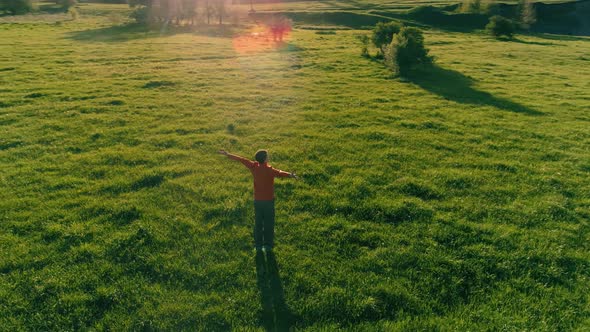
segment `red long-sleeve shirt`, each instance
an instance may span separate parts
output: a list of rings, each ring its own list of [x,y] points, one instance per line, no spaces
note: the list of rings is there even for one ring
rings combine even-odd
[[[290,176],[290,173],[273,168],[266,162],[262,164],[256,161],[252,161],[239,156],[228,154],[228,158],[239,161],[250,170],[254,178],[254,199],[262,201],[274,200],[274,177],[286,177]]]

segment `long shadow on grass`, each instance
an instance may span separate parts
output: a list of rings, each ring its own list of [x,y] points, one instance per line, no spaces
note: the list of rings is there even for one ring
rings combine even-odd
[[[331,6],[337,9],[348,9],[357,10],[370,9],[375,7],[377,6],[369,3],[365,3],[354,0],[342,0],[337,1],[329,0],[322,0],[318,2],[326,5]]]
[[[549,40],[562,41],[581,41],[590,42],[590,37],[586,36],[586,37],[582,36],[566,35],[561,34],[541,33],[531,33],[530,35],[535,37]]]
[[[125,25],[119,25],[95,29],[71,32],[68,36],[72,39],[80,41],[107,42],[122,42],[124,41],[140,39],[156,37],[160,36],[160,32],[156,30],[151,30],[147,26],[136,24],[129,24]]]
[[[543,113],[503,98],[496,97],[489,93],[473,88],[474,80],[456,71],[443,68],[435,65],[414,70],[406,76],[409,80],[424,89],[440,96],[444,98],[458,103],[493,106],[508,111],[530,115],[543,115]]]
[[[514,38],[508,41],[513,42],[530,45],[550,46],[563,46],[565,45],[559,44],[557,44],[549,42],[540,42],[523,40],[518,38]]]
[[[192,26],[173,26],[164,24],[157,27],[151,27],[139,24],[126,24],[89,30],[77,31],[69,33],[69,38],[80,41],[95,42],[123,42],[132,40],[172,36],[177,34],[188,33],[198,35],[202,35],[214,37],[231,37],[235,34],[233,29],[225,26],[220,27],[215,25],[198,27]]]
[[[290,12],[286,11],[282,13],[296,22],[301,23],[317,25],[322,25],[324,24],[342,26],[356,29],[360,29],[369,26],[373,26],[379,22],[386,22],[391,20],[386,17],[369,14],[353,12],[354,11],[346,11],[323,12]],[[256,14],[256,17],[262,18],[270,14],[265,13]]]
[[[256,256],[257,282],[261,297],[261,301],[263,312],[263,325],[266,331],[286,331],[290,330],[294,320],[291,312],[285,302],[283,288],[274,253],[268,252],[265,257],[264,253],[257,251]]]

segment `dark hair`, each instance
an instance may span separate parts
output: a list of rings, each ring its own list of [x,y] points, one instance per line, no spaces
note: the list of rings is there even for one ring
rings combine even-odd
[[[268,156],[268,154],[267,150],[258,150],[255,155],[255,159],[261,164],[265,162]]]

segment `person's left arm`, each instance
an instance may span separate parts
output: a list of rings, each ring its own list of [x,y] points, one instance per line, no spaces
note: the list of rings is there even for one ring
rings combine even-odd
[[[273,168],[273,173],[275,177],[287,177],[296,179],[300,178],[293,172],[287,172],[277,169]]]

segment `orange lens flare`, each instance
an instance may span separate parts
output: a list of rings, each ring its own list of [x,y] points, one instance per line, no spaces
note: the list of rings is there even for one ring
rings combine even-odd
[[[284,24],[273,22],[268,23],[270,24],[262,23],[258,24],[246,32],[233,38],[232,42],[233,46],[237,53],[243,54],[246,53],[252,53],[268,51],[280,48],[285,45],[289,39],[291,30],[291,24]]]

